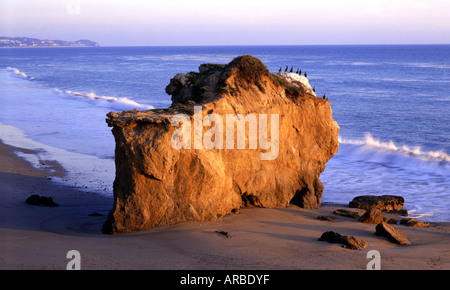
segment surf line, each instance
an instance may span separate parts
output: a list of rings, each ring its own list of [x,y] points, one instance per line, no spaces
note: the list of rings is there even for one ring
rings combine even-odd
[[[246,149],[246,138],[248,141],[248,149],[258,149],[258,143],[261,150],[260,156],[261,160],[273,160],[277,158],[279,153],[279,114],[270,114],[270,141],[268,134],[269,129],[268,122],[268,114],[249,114],[245,116],[242,114],[226,114],[225,119],[225,126],[221,115],[213,113],[203,117],[202,106],[194,106],[194,115],[192,119],[186,114],[175,114],[171,121],[171,126],[179,126],[172,135],[171,144],[174,149],[235,149],[235,123],[236,125],[236,149]],[[203,126],[212,127],[203,134]],[[246,135],[246,124],[248,124],[248,137]]]

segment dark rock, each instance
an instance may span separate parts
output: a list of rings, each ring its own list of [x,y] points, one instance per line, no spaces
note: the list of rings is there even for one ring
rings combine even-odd
[[[317,217],[319,220],[328,221],[334,222],[335,220],[335,218],[331,216],[319,216]]]
[[[328,231],[323,233],[321,237],[317,240],[322,241],[327,241],[331,243],[338,243],[342,244],[342,247],[355,250],[362,249],[368,247],[368,243],[365,241],[361,239],[357,238],[353,236],[343,236],[342,234],[332,231]]]
[[[392,210],[388,212],[391,213],[396,214],[407,217],[409,214],[407,210],[406,209],[403,209],[399,210]]]
[[[429,226],[429,223],[425,223],[417,220],[413,218],[407,218],[400,220],[400,224],[407,225],[405,226],[418,227],[425,227]]]
[[[391,226],[384,222],[382,222],[376,226],[376,232],[375,234],[379,236],[384,236],[388,238],[388,240],[394,243],[401,245],[408,245],[412,244],[410,242],[404,234],[400,231]]]
[[[224,235],[228,238],[231,238],[231,236],[228,232],[224,231],[215,231],[218,233]]]
[[[383,217],[383,222],[390,224],[398,224],[397,220],[396,220],[392,218]]]
[[[376,208],[371,208],[365,212],[359,219],[360,222],[372,224],[378,224],[384,220],[384,218],[382,214],[380,209]]]
[[[338,209],[334,211],[333,214],[349,217],[354,218],[358,218],[360,217],[360,213],[354,211],[350,211],[345,209]]]
[[[37,195],[31,195],[31,196],[27,198],[26,203],[32,205],[44,205],[52,207],[60,206],[58,204],[53,201],[52,197],[41,196]]]
[[[33,205],[39,205],[40,203],[40,196],[38,195],[32,195],[30,196],[29,196],[25,202],[28,204]]]
[[[349,203],[349,207],[354,208],[359,208],[367,210],[373,207],[375,207],[383,211],[389,212],[397,210],[402,210],[404,205],[404,198],[400,196],[387,195],[379,196],[366,195],[364,196],[357,196]]]

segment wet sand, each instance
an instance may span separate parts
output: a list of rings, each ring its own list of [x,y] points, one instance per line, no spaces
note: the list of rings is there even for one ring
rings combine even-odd
[[[432,223],[427,228],[413,228],[402,225],[393,225],[404,233],[411,242],[408,246],[395,245],[384,238],[375,235],[375,225],[361,223],[352,218],[335,215],[335,222],[317,220],[318,215],[333,216],[332,212],[339,208],[347,208],[347,205],[325,204],[314,210],[296,207],[264,209],[258,208],[241,209],[239,213],[227,215],[219,222],[191,222],[154,228],[132,233],[117,235],[106,235],[101,233],[102,225],[113,204],[113,198],[66,185],[53,181],[52,176],[64,176],[64,170],[56,162],[46,161],[48,166],[38,169],[32,167],[30,163],[16,156],[14,152],[24,150],[0,143],[0,269],[65,269],[69,260],[65,257],[69,250],[78,250],[81,256],[80,265],[82,270],[95,269],[223,270],[320,269],[342,269],[365,270],[370,259],[366,257],[369,250],[379,250],[381,269],[392,270],[423,269],[450,269],[450,223]],[[317,240],[323,232],[330,230],[364,239],[370,246],[361,250],[344,249],[340,245]],[[51,197],[61,206],[53,207],[26,204],[25,200],[32,194]],[[228,237],[216,231],[228,232]],[[27,154],[34,153],[28,150]]]

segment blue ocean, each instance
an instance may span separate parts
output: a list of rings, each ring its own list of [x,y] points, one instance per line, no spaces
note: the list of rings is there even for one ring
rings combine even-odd
[[[357,195],[402,195],[405,199],[405,207],[411,215],[428,221],[450,221],[450,45],[376,45],[370,46],[235,46],[149,47],[11,48],[0,50],[0,138],[5,144],[37,150],[37,154],[20,154],[36,166],[45,166],[45,160],[57,159],[69,173],[61,182],[111,196],[114,178],[114,139],[104,120],[108,112],[135,109],[143,110],[170,106],[171,100],[164,90],[170,79],[179,72],[197,71],[201,63],[227,63],[237,56],[247,54],[257,57],[274,73],[288,65],[307,73],[308,79],[319,97],[325,95],[331,103],[334,118],[340,126],[340,150],[327,164],[321,179],[325,187],[322,202],[348,203]]]

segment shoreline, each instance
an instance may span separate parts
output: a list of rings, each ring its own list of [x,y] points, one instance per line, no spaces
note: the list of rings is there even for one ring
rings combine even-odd
[[[369,260],[365,257],[370,250],[380,251],[382,269],[450,269],[450,223],[430,223],[429,227],[413,228],[402,225],[393,225],[406,235],[411,242],[410,246],[398,246],[374,234],[376,225],[360,223],[356,219],[335,215],[335,222],[317,220],[318,215],[330,216],[335,209],[349,207],[343,204],[323,203],[319,209],[305,209],[294,206],[283,208],[243,208],[239,213],[227,215],[219,222],[190,222],[158,227],[132,233],[116,235],[101,234],[101,228],[113,204],[113,198],[54,181],[51,177],[64,175],[64,168],[56,162],[48,162],[49,167],[35,168],[27,161],[17,156],[14,151],[32,154],[32,150],[6,145],[0,142],[0,176],[2,200],[0,214],[0,269],[65,269],[69,260],[65,257],[69,250],[78,250],[81,256],[81,269],[213,270],[243,270],[342,269],[365,270]],[[342,249],[341,245],[316,240],[326,231],[335,231],[345,235],[351,235],[367,241],[368,247],[361,250]],[[59,207],[50,207],[29,205],[24,202],[32,194],[52,197]],[[216,231],[225,231],[229,233],[229,238]]]

